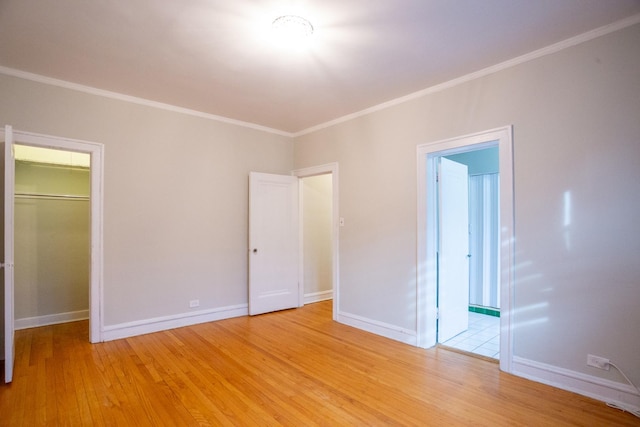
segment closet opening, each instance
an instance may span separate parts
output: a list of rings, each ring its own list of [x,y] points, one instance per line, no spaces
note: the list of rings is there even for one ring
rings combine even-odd
[[[90,270],[91,254],[91,164],[89,154],[15,144],[14,240],[15,278],[15,306],[14,310],[15,330],[89,319]]]

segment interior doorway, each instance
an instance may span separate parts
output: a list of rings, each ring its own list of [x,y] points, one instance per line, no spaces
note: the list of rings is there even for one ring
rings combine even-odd
[[[513,227],[513,188],[512,131],[511,126],[418,146],[417,152],[418,182],[418,245],[417,249],[418,265],[417,273],[418,287],[418,344],[423,347],[430,347],[439,343],[438,330],[440,295],[438,284],[440,271],[439,266],[439,253],[441,241],[439,215],[440,211],[437,175],[440,159],[486,149],[496,149],[498,153],[499,174],[498,183],[500,193],[499,208],[499,226],[500,234],[498,240],[500,317],[499,322],[499,337],[500,368],[510,373],[512,354],[511,323],[510,313],[512,293]],[[469,289],[467,285],[466,292],[468,297]]]
[[[437,189],[439,206],[438,228],[440,236],[438,240],[438,312],[437,341],[441,344],[464,351],[499,360],[500,329],[499,320],[500,314],[499,257],[499,159],[498,146],[480,149],[471,147],[461,153],[440,157]],[[453,267],[457,277],[446,273],[452,257],[450,248],[457,245],[459,252]],[[453,303],[457,304],[457,311],[444,310]],[[454,164],[459,173],[459,178],[451,172]],[[460,181],[456,188],[450,181],[456,178]]]
[[[319,302],[333,298],[332,235],[332,177],[330,173],[300,178],[301,229],[302,269],[304,304]]]
[[[291,173],[300,179],[300,216],[301,220],[300,245],[301,250],[300,259],[300,280],[301,286],[300,299],[300,305],[332,299],[332,318],[336,319],[339,307],[338,240],[339,221],[338,216],[338,167],[337,162],[319,166],[296,170]]]
[[[5,359],[5,382],[11,382],[13,374],[15,317],[14,316],[14,265],[13,261],[14,249],[13,241],[14,205],[15,178],[13,173],[15,164],[13,153],[14,144],[83,153],[90,155],[90,227],[89,314],[89,342],[102,342],[103,322],[102,283],[103,275],[103,144],[56,137],[14,130],[8,124],[0,134],[3,144],[4,159],[3,164],[5,173],[1,174],[5,177],[4,188],[4,232],[3,237],[4,257],[4,271],[2,285],[4,289],[4,308],[2,316],[4,322],[3,335],[3,351]]]
[[[90,155],[83,153],[20,145],[16,144],[14,148],[15,158],[14,230],[15,290],[15,330],[88,319],[89,315],[90,229]]]

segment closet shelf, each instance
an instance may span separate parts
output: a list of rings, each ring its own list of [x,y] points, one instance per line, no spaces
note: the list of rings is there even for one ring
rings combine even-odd
[[[90,200],[90,196],[68,195],[45,194],[35,193],[15,193],[15,198],[30,199],[44,199],[67,200]]]

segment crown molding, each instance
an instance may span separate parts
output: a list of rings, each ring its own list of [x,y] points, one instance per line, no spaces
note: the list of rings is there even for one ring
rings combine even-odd
[[[427,88],[368,108],[291,134],[294,138],[302,136],[360,117],[398,105],[427,95],[445,90],[479,78],[487,76],[498,72],[533,60],[545,56],[550,55],[571,47],[640,23],[640,13],[629,17],[548,46],[483,69],[465,75]]]
[[[549,55],[625,28],[640,23],[640,13],[540,49],[503,62],[465,75],[377,105],[305,129],[297,132],[288,132],[256,124],[155,101],[96,88],[3,66],[0,66],[0,74],[6,75],[94,95],[188,115],[287,137],[294,138],[306,135],[368,114],[386,109],[427,95],[445,90],[482,77],[487,76],[544,56]]]
[[[49,85],[77,91],[84,93],[150,107],[215,121],[278,135],[288,137],[293,137],[292,133],[252,123],[216,115],[173,105],[128,95],[87,86],[71,82],[24,71],[2,66],[0,66],[0,74],[6,75]]]

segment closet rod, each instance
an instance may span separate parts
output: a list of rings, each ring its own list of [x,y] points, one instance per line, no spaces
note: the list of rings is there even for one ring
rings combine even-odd
[[[26,193],[15,193],[15,198],[22,198],[29,199],[27,198],[40,199],[45,199],[66,200],[90,200],[89,196],[64,195],[47,194]]]

